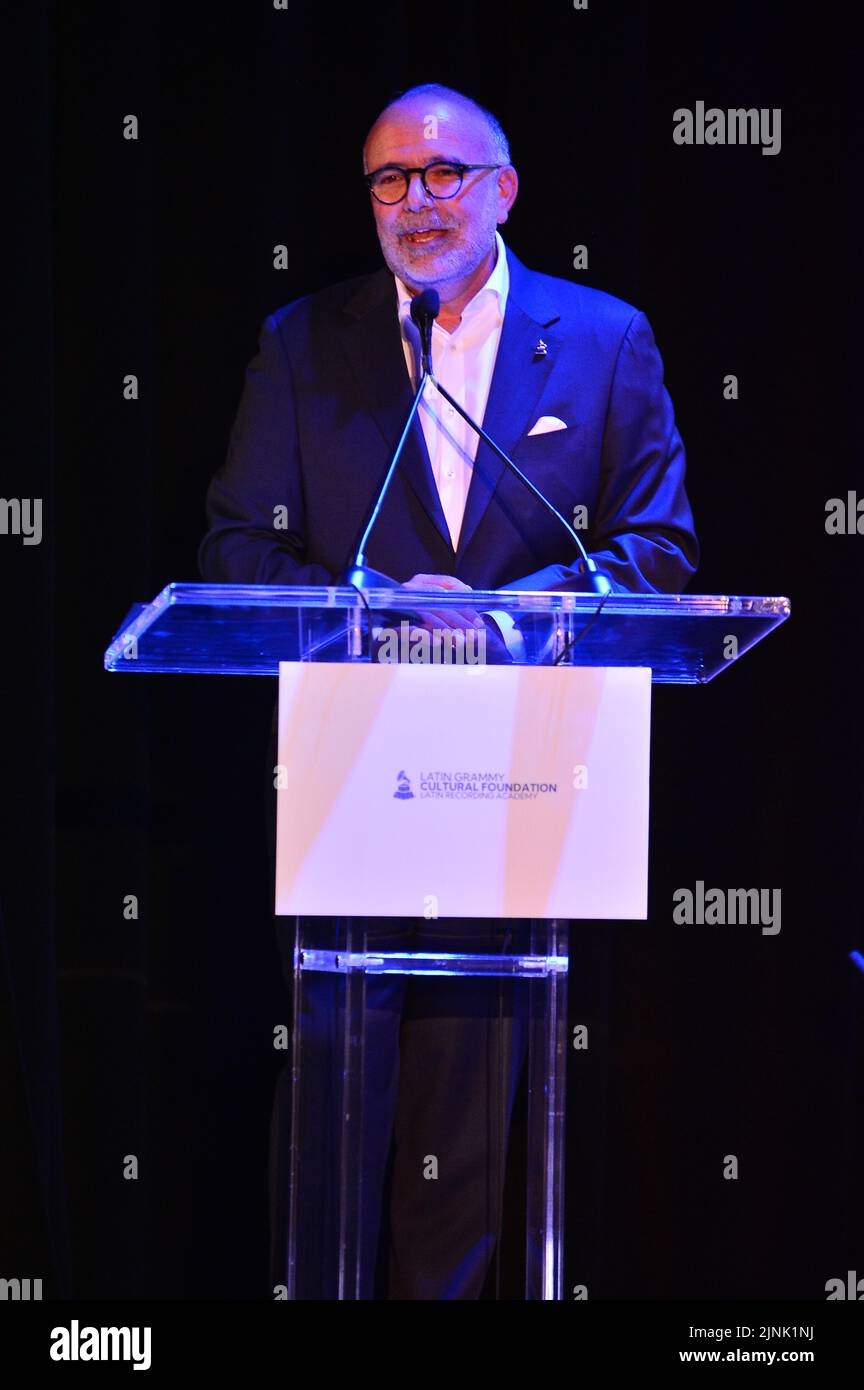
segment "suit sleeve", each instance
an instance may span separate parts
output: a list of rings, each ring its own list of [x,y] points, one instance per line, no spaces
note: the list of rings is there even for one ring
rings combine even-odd
[[[290,363],[273,316],[262,325],[258,353],[247,369],[244,388],[225,463],[210,482],[206,501],[208,530],[198,550],[198,567],[205,581],[244,584],[331,584],[334,578],[322,565],[305,563],[306,533],[293,384]]]
[[[700,552],[685,488],[685,450],[675,423],[672,403],[664,385],[662,361],[646,316],[636,311],[621,342],[612,381],[602,443],[600,485],[594,518],[589,517],[588,554],[609,574],[616,592],[681,593],[697,567]],[[510,584],[507,588],[550,590],[565,586],[578,570],[578,560],[572,568],[555,564]]]

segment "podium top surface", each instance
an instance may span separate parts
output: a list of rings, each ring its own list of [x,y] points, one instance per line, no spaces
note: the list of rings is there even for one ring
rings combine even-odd
[[[369,660],[365,634],[380,627],[396,633],[419,620],[434,621],[435,612],[471,610],[483,614],[507,614],[503,626],[516,628],[509,643],[518,663],[650,667],[656,683],[703,684],[727,668],[791,614],[788,598],[714,595],[612,594],[605,596],[561,592],[370,590],[362,597],[351,587],[321,587],[170,583],[149,603],[131,607],[104,656],[106,670],[144,673],[277,675],[280,661],[322,660],[327,661]]]
[[[650,667],[657,684],[699,685],[714,678],[790,616],[789,599],[703,594],[559,594],[553,592],[421,591],[414,589],[371,589],[362,597],[354,588],[256,584],[169,584],[149,603],[132,605],[103,658],[107,670],[226,676],[277,676],[280,662],[368,660],[368,632],[383,629],[398,633],[422,621],[435,624],[435,613],[471,608],[475,613],[507,614],[508,644],[518,663]]]

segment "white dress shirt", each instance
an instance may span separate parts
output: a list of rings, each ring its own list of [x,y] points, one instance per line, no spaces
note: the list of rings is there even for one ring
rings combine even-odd
[[[509,271],[505,247],[500,233],[496,232],[497,260],[487,280],[463,309],[460,322],[451,334],[435,322],[432,333],[432,368],[443,386],[479,424],[483,424],[501,333],[509,288]],[[419,412],[432,470],[455,552],[458,545],[479,437],[429,382],[426,388]],[[407,369],[416,386],[419,365],[419,333],[410,318],[411,294],[398,276],[396,280],[399,316]]]

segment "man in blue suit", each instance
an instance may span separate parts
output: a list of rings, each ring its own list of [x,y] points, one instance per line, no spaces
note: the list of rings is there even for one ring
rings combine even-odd
[[[348,562],[409,410],[419,351],[409,301],[424,288],[436,289],[442,303],[431,345],[437,377],[564,515],[582,526],[587,551],[619,591],[681,592],[696,568],[698,548],[684,485],[685,457],[650,326],[641,311],[607,294],[527,270],[500,237],[519,187],[504,133],[493,115],[459,92],[432,84],[412,89],[383,110],[364,145],[364,173],[386,269],[300,299],[268,317],[249,371],[226,462],[211,483],[200,565],[205,579],[235,583],[332,584]],[[580,572],[571,537],[430,386],[366,550],[367,564],[416,589],[565,588]],[[503,1165],[503,1155],[491,1159],[482,1127],[451,1116],[461,1182],[449,1195],[439,1186],[425,1216],[408,1176],[399,1173],[399,1153],[422,1154],[431,1132],[444,1144],[452,1095],[441,1095],[438,1115],[423,1114],[412,1149],[410,1097],[400,1095],[395,1068],[381,1123],[397,1127],[396,1164],[392,1178],[389,1298],[478,1298],[494,1247],[500,1190],[474,1214],[465,1206],[472,1174]],[[466,1059],[477,1051],[478,1008],[466,1004],[465,1021],[446,1009],[433,1040],[427,999],[418,1036],[432,1055]],[[424,1075],[411,1053],[410,1005],[402,993],[394,1005],[403,1077]],[[516,1026],[504,1044],[510,1112],[521,1047]],[[478,1011],[485,1038],[502,1002],[498,987]],[[470,1088],[483,1083],[466,1073],[467,1115],[483,1104]],[[502,633],[512,651],[514,634]]]

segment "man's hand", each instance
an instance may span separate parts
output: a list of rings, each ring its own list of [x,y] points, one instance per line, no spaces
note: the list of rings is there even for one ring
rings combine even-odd
[[[470,591],[471,587],[454,576],[433,574],[417,574],[404,583],[403,587],[410,588],[439,588]]]
[[[469,609],[463,610],[449,609],[444,611],[418,610],[417,615],[424,627],[450,628],[455,630],[482,629],[485,625],[483,619],[476,611]],[[471,587],[453,576],[419,574],[414,576],[401,587],[406,589],[459,591],[472,592]]]

